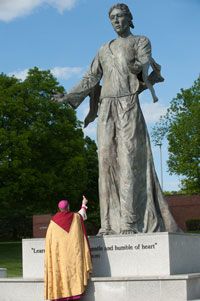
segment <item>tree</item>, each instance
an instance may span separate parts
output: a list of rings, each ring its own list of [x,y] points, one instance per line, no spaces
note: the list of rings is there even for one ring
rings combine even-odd
[[[93,234],[93,235],[97,233],[97,231],[100,227],[100,211],[98,199],[98,167],[97,148],[96,143],[88,137],[86,137],[85,140],[85,146],[86,166],[88,174],[88,179],[86,187],[85,193],[90,201],[89,204],[88,220],[86,222],[88,233]]]
[[[155,144],[159,144],[166,135],[169,143],[169,155],[168,166],[171,173],[184,176],[182,183],[182,190],[186,193],[200,193],[200,76],[194,83],[192,87],[188,89],[181,89],[180,93],[171,101],[170,106],[165,116],[163,116],[153,129],[152,136]]]
[[[81,123],[77,120],[75,113],[68,105],[55,102],[51,100],[54,93],[63,93],[64,89],[56,80],[49,71],[41,71],[38,68],[30,69],[27,77],[23,82],[13,77],[9,77],[3,74],[0,75],[0,213],[5,216],[10,214],[10,210],[21,216],[25,214],[30,215],[37,213],[55,212],[57,203],[60,198],[69,198],[72,210],[78,210],[83,191],[87,190],[87,186],[90,180],[90,173],[92,166],[88,167],[87,157],[91,152],[95,162],[95,155],[97,158],[97,153],[92,141],[85,140],[83,134],[81,127]],[[89,149],[88,144],[93,145],[94,149],[92,153]],[[97,168],[96,164],[93,169]]]

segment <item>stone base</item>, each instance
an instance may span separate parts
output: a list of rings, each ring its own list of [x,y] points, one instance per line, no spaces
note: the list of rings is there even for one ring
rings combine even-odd
[[[89,237],[93,262],[93,277],[133,277],[174,275],[179,274],[200,273],[200,235],[190,234],[175,234],[164,232],[160,233],[152,233],[132,235],[126,235],[120,236],[116,235],[100,237]],[[43,278],[44,260],[44,239],[23,239],[23,278]]]
[[[87,294],[83,299],[83,301],[109,301],[113,300],[118,301],[126,300],[143,301],[186,301],[193,300],[200,297],[200,273],[195,275],[178,275],[158,277],[127,277],[97,278],[93,278],[88,288]]]
[[[179,275],[156,277],[116,277],[96,278],[92,278],[82,301],[109,301],[113,300],[118,301],[126,300],[143,301],[192,301],[200,299],[200,274],[190,274],[186,275]],[[0,279],[0,300],[3,301],[44,301],[43,293],[44,295],[43,280],[39,279],[25,279],[19,278],[17,279],[9,278]]]
[[[119,236],[89,237],[93,260],[93,276],[88,287],[85,295],[82,301],[109,301],[113,300],[118,301],[126,300],[143,301],[192,301],[200,299],[200,235],[186,234],[156,233],[147,234],[127,235]],[[0,279],[0,300],[3,301],[13,300],[18,301],[43,301],[43,281],[36,278],[43,278],[44,248],[44,239],[25,239],[23,242],[23,273],[24,279]]]
[[[152,233],[132,235],[115,236],[95,237],[90,237],[90,244],[92,252],[93,262],[93,277],[104,277],[111,276],[115,277],[148,276],[156,276],[195,273],[200,273],[200,235],[173,233],[161,232],[163,233]]]

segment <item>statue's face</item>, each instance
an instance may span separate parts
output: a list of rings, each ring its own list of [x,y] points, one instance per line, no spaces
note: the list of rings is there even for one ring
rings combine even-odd
[[[110,16],[111,23],[113,27],[116,32],[116,33],[120,35],[125,33],[130,30],[130,21],[128,17],[121,9],[115,8],[114,8],[111,13]]]

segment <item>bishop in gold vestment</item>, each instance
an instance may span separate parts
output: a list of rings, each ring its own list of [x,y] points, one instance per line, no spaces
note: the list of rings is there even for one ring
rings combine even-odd
[[[45,246],[45,300],[60,301],[75,300],[80,299],[85,291],[88,281],[92,266],[89,246],[83,221],[81,214],[86,206],[82,205],[82,209],[77,214],[64,209],[53,216],[47,231]]]

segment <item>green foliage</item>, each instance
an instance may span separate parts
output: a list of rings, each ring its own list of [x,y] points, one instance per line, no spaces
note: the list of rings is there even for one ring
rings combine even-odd
[[[87,233],[91,235],[95,235],[100,227],[100,211],[98,199],[98,167],[97,148],[95,142],[88,137],[86,137],[85,140],[85,151],[87,166],[88,176],[88,180],[85,192],[85,194],[90,201],[89,200],[88,220],[85,222],[87,230]]]
[[[154,127],[152,136],[155,143],[157,145],[166,135],[169,143],[169,155],[168,166],[171,173],[184,176],[184,180],[182,182],[182,192],[189,193],[200,193],[200,76],[194,83],[192,87],[186,90],[182,89],[172,101],[166,115],[162,117],[158,124]]]
[[[32,220],[32,216],[19,216],[19,214],[16,209],[12,214],[13,215],[8,216],[0,217],[0,226],[1,224],[0,231],[0,241],[13,240],[20,240],[24,238],[28,238],[32,237],[33,227]]]
[[[163,192],[165,196],[172,196],[176,195],[180,195],[183,193],[180,191],[165,191]]]
[[[57,209],[57,201],[62,198],[66,198],[70,200],[72,210],[77,210],[79,209],[83,191],[87,191],[92,183],[91,195],[97,196],[97,179],[96,175],[97,169],[97,155],[95,143],[84,139],[80,123],[77,119],[75,113],[68,105],[55,102],[51,99],[54,93],[63,93],[64,89],[56,80],[49,71],[41,71],[37,68],[30,70],[25,81],[21,81],[13,77],[9,77],[3,74],[0,75],[0,187],[0,212],[2,216],[8,216],[14,212],[16,216],[28,215],[44,213],[54,213]],[[88,162],[89,158],[93,158],[91,162]]]
[[[187,219],[186,224],[187,231],[196,233],[199,232],[200,232],[200,219],[190,219],[192,220],[188,220]]]

